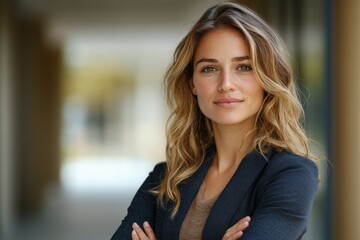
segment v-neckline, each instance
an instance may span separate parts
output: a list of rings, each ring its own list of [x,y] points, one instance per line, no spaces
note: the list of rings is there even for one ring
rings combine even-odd
[[[206,186],[204,182],[201,185],[196,197],[196,199],[198,202],[206,204],[215,202],[218,197],[219,197],[221,193],[224,189],[224,188],[222,189],[214,195],[208,198],[205,197],[205,188]]]

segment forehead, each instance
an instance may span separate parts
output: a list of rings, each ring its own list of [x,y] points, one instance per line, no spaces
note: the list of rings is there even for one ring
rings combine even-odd
[[[225,55],[229,57],[249,56],[249,50],[248,45],[245,39],[240,31],[233,28],[219,28],[214,30],[213,30],[206,33],[201,37],[198,43],[197,49],[196,49],[194,58],[196,59],[204,57],[220,57]]]

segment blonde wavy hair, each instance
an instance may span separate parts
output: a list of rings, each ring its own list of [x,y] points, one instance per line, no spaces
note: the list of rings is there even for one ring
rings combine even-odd
[[[167,126],[167,144],[166,148],[167,168],[160,186],[153,191],[157,195],[158,203],[162,206],[169,201],[173,202],[172,217],[178,212],[180,201],[179,184],[194,174],[203,162],[207,150],[214,142],[210,120],[203,115],[198,106],[197,99],[192,93],[190,83],[193,73],[193,63],[194,55],[201,37],[208,32],[218,28],[229,27],[237,30],[241,33],[248,44],[253,71],[265,92],[265,97],[261,108],[258,113],[253,134],[254,138],[251,150],[256,150],[264,154],[271,148],[280,151],[286,151],[315,160],[309,152],[309,141],[301,125],[304,115],[303,109],[299,99],[287,53],[284,49],[282,42],[274,31],[256,14],[246,7],[236,3],[226,2],[217,5],[208,9],[176,48],[172,63],[166,73],[164,84],[168,105],[171,111]]]

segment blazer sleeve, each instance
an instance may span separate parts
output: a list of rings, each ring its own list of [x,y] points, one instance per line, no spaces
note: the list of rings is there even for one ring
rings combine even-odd
[[[264,239],[271,240],[293,240],[300,239],[306,230],[307,220],[309,218],[318,185],[318,170],[316,165],[311,160],[290,154],[285,156],[279,157],[268,163],[268,167],[264,173],[263,181],[259,187],[256,197],[256,204],[251,219],[249,227],[245,230],[244,234],[240,240],[260,240]]]
[[[111,240],[131,240],[132,225],[135,221],[141,226],[143,222],[148,221],[152,227],[153,225],[154,227],[156,208],[156,196],[148,191],[158,186],[159,186],[162,176],[162,174],[166,166],[166,163],[158,163],[155,167],[138,190],[133,199],[127,211],[127,216],[123,219],[121,224],[117,230],[112,237]]]

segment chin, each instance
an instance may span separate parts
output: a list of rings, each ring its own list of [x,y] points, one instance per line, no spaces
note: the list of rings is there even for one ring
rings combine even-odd
[[[212,124],[225,125],[230,125],[228,126],[235,125],[239,125],[244,124],[244,121],[228,120],[229,119],[225,120],[220,120],[219,119],[211,121],[214,123]]]
[[[224,118],[219,117],[217,118],[210,118],[213,124],[227,126],[245,125],[247,126],[251,125],[252,126],[255,124],[256,118],[255,116],[247,118],[239,118],[239,116],[236,116],[236,118],[228,118],[230,117]]]

